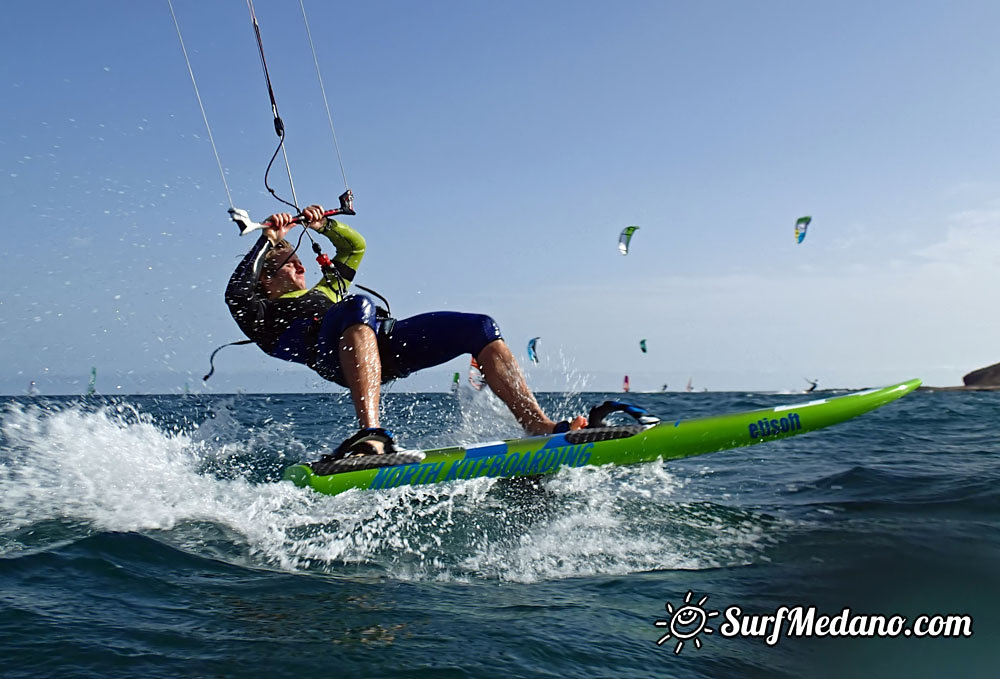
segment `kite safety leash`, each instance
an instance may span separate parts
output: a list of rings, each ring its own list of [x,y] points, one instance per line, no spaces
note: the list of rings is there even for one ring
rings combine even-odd
[[[260,28],[253,5],[253,0],[246,0],[257,44],[259,56],[271,107],[275,132],[279,139],[279,143],[266,168],[264,178],[265,187],[274,198],[295,209],[298,215],[293,222],[303,226],[303,234],[309,238],[313,250],[326,278],[332,283],[345,287],[344,282],[330,260],[309,232],[299,206],[285,146],[285,125],[279,113],[276,99],[266,60]],[[324,212],[324,218],[340,215],[355,215],[353,204],[353,194],[348,184],[327,98],[304,5],[300,0],[300,6],[317,75],[325,106],[332,135],[346,190],[339,198],[340,208]],[[279,197],[269,182],[269,174],[279,150],[283,155],[292,197],[291,202]],[[229,211],[231,219],[237,224],[241,235],[273,225],[266,222],[258,223],[252,221],[247,211],[232,206]],[[289,257],[296,253],[301,242],[301,237]]]
[[[252,0],[247,0],[247,4],[255,34],[262,69],[270,101],[275,132],[279,139],[278,145],[267,166],[264,176],[265,187],[274,198],[281,202],[294,208],[296,212],[302,212],[299,207],[285,144],[285,129],[284,124],[278,112],[277,104],[265,57],[260,29],[254,9]],[[291,202],[281,198],[269,184],[269,173],[279,152],[283,155],[287,175],[292,198]]]

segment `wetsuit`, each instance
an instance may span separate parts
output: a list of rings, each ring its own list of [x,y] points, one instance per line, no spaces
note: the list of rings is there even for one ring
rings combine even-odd
[[[322,232],[337,249],[332,264],[336,274],[327,276],[311,289],[291,292],[270,300],[259,285],[255,264],[270,244],[263,235],[235,269],[226,290],[225,299],[232,315],[245,335],[271,356],[307,365],[327,380],[346,386],[339,362],[339,340],[346,329],[360,323],[368,325],[377,333],[383,381],[404,377],[415,371],[441,364],[466,353],[477,356],[486,345],[501,337],[498,326],[489,316],[455,312],[433,312],[395,321],[389,332],[383,331],[383,320],[377,317],[375,303],[367,295],[346,295],[365,251],[365,240],[349,226],[329,218]]]

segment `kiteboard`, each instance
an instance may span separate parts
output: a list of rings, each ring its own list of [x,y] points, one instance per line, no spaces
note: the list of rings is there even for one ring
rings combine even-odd
[[[552,473],[563,467],[580,467],[588,465],[625,465],[693,456],[762,443],[805,433],[833,425],[871,411],[914,391],[922,383],[918,378],[894,385],[800,403],[728,414],[652,423],[653,417],[631,425],[590,428],[557,434],[420,451],[408,451],[398,458],[410,463],[336,473],[315,473],[324,469],[321,463],[297,464],[286,469],[283,478],[301,487],[310,487],[322,493],[334,495],[351,489],[385,489],[484,477],[523,477]]]

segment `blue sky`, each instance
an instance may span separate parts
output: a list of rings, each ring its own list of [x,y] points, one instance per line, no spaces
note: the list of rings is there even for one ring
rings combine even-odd
[[[370,244],[358,281],[387,295],[398,317],[442,308],[491,313],[522,360],[528,338],[541,335],[539,366],[528,367],[529,383],[541,390],[615,390],[628,372],[636,389],[694,386],[715,389],[801,389],[807,376],[827,387],[859,387],[921,376],[929,384],[957,384],[965,372],[1000,360],[997,278],[1000,238],[1000,111],[998,107],[1000,6],[990,2],[623,2],[422,2],[320,3],[305,2],[358,216],[350,220]],[[5,7],[0,145],[0,182],[9,235],[0,246],[7,271],[0,289],[0,392],[19,393],[34,378],[45,393],[81,392],[96,365],[101,392],[172,392],[199,385],[212,347],[241,337],[221,298],[229,274],[251,241],[239,238],[225,211],[229,207],[166,2],[41,2]],[[245,3],[175,0],[174,5],[235,202],[259,219],[282,208],[263,188],[263,171],[277,141]],[[298,3],[260,0],[256,6],[300,202],[334,205],[343,187]],[[252,347],[222,353],[211,391],[336,390],[298,366],[271,359]],[[444,389],[462,359],[395,385],[396,390]],[[641,226],[627,258],[616,253],[617,232],[630,223]],[[793,222],[804,213],[815,217],[804,245],[793,243]],[[284,190],[282,167],[271,182]]]

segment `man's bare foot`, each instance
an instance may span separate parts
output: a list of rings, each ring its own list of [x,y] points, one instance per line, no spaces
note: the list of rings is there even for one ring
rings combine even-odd
[[[548,422],[542,423],[534,430],[528,430],[528,433],[533,436],[548,435],[555,433],[555,429],[560,423],[549,420]],[[580,414],[571,420],[565,421],[569,423],[568,431],[574,431],[585,428],[588,424],[588,419]],[[566,431],[564,428],[562,431]]]

